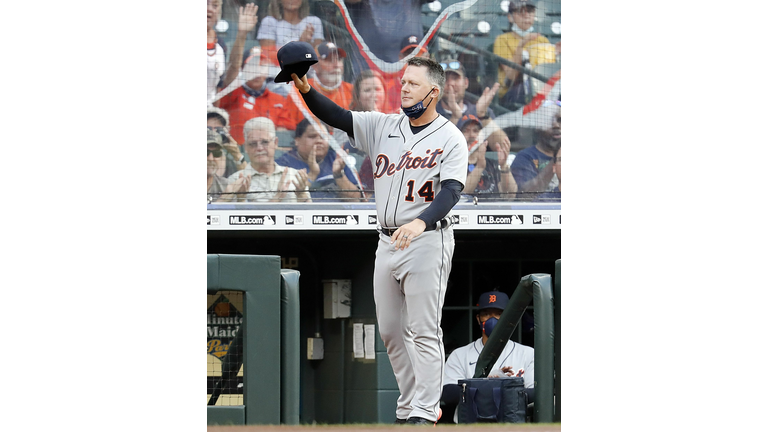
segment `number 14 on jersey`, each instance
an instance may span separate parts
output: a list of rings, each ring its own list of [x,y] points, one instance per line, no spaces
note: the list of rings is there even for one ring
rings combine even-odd
[[[425,202],[431,202],[434,198],[433,181],[429,180],[422,185],[418,190],[417,193],[419,197],[423,198]],[[408,192],[405,198],[405,201],[410,202],[414,202],[415,198],[413,194],[415,184],[415,180],[412,179],[407,182]]]

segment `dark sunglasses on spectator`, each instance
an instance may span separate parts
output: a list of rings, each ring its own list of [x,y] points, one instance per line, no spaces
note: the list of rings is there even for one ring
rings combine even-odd
[[[221,149],[217,149],[213,150],[211,149],[207,149],[207,155],[209,155],[213,154],[213,156],[217,158],[222,156],[223,153]]]
[[[220,134],[224,133],[225,129],[224,127],[217,127],[207,126],[208,130],[213,130]]]
[[[454,70],[459,71],[461,70],[461,66],[460,62],[456,61],[450,61],[452,62],[444,63],[440,63],[440,66],[445,70]]]

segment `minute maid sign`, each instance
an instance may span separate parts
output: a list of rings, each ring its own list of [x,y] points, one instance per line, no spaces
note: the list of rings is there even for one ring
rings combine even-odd
[[[226,355],[231,344],[243,324],[243,317],[241,313],[226,296],[220,295],[207,310],[207,353],[221,359]]]

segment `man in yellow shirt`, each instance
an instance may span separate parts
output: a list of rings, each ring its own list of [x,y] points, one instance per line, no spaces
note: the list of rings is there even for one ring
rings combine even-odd
[[[535,20],[536,6],[532,0],[511,0],[507,17],[510,23],[510,32],[504,33],[498,36],[494,43],[494,54],[523,66],[524,56],[524,51],[530,51],[532,46],[539,44],[548,44],[549,40],[541,34],[533,32],[533,25]],[[502,99],[514,84],[519,84],[523,78],[518,71],[508,66],[500,64],[498,78],[500,85],[498,96]]]

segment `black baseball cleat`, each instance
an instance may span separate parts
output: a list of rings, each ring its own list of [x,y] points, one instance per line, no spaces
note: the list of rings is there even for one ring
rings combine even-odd
[[[393,423],[398,424],[405,424],[407,423],[407,419],[403,419],[397,418],[395,422]]]
[[[415,425],[435,425],[435,423],[423,418],[414,416],[415,417],[409,417],[406,422],[406,424]]]

